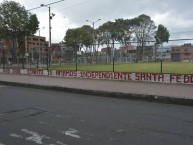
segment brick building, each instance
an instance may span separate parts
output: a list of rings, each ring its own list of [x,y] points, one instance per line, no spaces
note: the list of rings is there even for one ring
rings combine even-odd
[[[177,62],[182,62],[184,61],[189,62],[193,62],[193,47],[191,43],[186,43],[188,44],[185,44],[181,46],[175,46],[171,48],[171,60]]]
[[[34,61],[34,54],[35,52],[38,53],[39,61],[42,62],[44,61],[45,57],[45,51],[47,47],[46,37],[36,36],[24,36],[26,37],[11,39],[0,39],[0,58],[1,64],[3,62],[3,58],[4,56],[4,61],[5,63],[9,62],[16,63],[21,63],[22,61],[26,63],[29,63]],[[3,53],[4,51],[4,55]]]
[[[47,57],[46,55],[48,48],[47,50],[48,46],[48,42],[46,42],[46,38],[45,37],[37,36],[26,36],[24,41],[25,43],[24,42],[25,46],[24,45],[25,49],[25,53],[28,60],[28,62],[30,62],[34,63],[34,54],[37,53],[38,53],[40,63],[44,63],[45,62]]]

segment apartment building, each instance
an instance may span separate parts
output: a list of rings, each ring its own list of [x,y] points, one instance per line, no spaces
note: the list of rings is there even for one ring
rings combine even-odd
[[[177,62],[193,62],[193,47],[191,43],[186,43],[186,44],[179,46],[175,46],[171,48],[171,60]]]
[[[34,63],[35,59],[34,58],[34,54],[37,53],[38,53],[40,63],[43,63],[47,61],[46,58],[47,58],[47,54],[46,54],[48,50],[47,47],[48,49],[48,42],[46,42],[46,37],[38,36],[25,36],[25,47],[26,57],[28,58],[28,62],[33,63]]]
[[[0,39],[0,63],[2,63],[4,57],[4,63],[10,62],[13,63],[19,63],[23,62],[28,63],[33,63],[34,61],[34,54],[35,52],[38,53],[39,61],[44,62],[45,62],[46,49],[48,46],[48,42],[46,42],[46,38],[45,37],[37,36],[27,36],[18,38],[11,39],[13,38],[7,39]]]

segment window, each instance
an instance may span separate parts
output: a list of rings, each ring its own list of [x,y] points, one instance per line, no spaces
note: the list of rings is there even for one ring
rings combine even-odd
[[[45,42],[45,40],[44,39],[40,39],[41,42]]]
[[[38,39],[37,38],[33,38],[33,41],[38,41]]]
[[[188,53],[192,52],[192,49],[191,48],[187,48],[186,47],[185,52],[190,52]]]

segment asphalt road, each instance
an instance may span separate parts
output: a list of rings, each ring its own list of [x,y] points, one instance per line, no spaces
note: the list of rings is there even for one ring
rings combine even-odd
[[[192,145],[193,141],[193,107],[153,103],[101,97],[52,91],[42,90],[18,87],[2,86],[0,84],[0,145],[70,145]]]

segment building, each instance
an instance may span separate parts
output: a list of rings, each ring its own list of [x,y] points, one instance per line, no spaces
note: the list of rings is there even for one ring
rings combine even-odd
[[[101,51],[101,53],[105,54],[110,56],[111,54],[111,52],[112,48],[110,47],[105,47],[107,48],[102,48]]]
[[[155,59],[155,46],[143,46],[143,47],[141,46],[137,46],[136,57],[137,55],[137,61],[154,61]]]
[[[177,46],[171,47],[171,60],[175,62],[193,62],[193,47],[191,43],[186,43],[186,44],[179,46]]]
[[[35,63],[36,60],[37,62],[37,56],[40,63],[44,63],[46,62],[48,47],[48,42],[46,42],[46,38],[41,36],[25,36],[25,40],[23,40],[24,42],[25,52],[25,56],[27,60],[27,63]]]
[[[125,63],[130,62],[135,62],[136,60],[136,54],[137,50],[136,46],[130,45],[126,45],[128,46],[123,46],[119,48],[116,52],[117,61],[118,60],[122,62],[127,62]]]
[[[4,39],[0,39],[0,56],[1,64],[3,61],[3,56],[4,58],[4,63],[9,63],[7,62],[14,63],[35,63],[35,61],[42,62],[42,63],[45,62],[46,56],[46,50],[48,42],[46,42],[46,38],[45,37],[37,36],[26,36],[24,37],[16,38]]]

